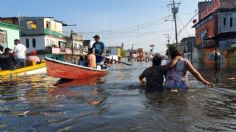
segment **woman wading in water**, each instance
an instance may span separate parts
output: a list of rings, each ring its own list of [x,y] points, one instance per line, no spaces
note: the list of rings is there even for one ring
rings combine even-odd
[[[214,87],[213,86],[213,84],[204,79],[200,73],[194,67],[188,60],[181,57],[180,57],[178,61],[175,66],[166,72],[166,79],[164,87],[169,90],[177,89],[178,90],[184,90],[189,88],[190,86],[188,82],[188,71],[199,81],[210,88]],[[181,55],[177,50],[175,50],[171,52],[171,58],[172,60],[178,56],[182,56]],[[172,62],[167,62],[167,66],[170,63]]]

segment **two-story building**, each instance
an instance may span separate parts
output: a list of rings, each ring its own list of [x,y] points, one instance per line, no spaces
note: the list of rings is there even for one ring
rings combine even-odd
[[[4,22],[18,25],[22,27],[20,31],[20,37],[21,43],[25,45],[27,47],[27,51],[28,53],[32,51],[33,50],[42,51],[40,50],[45,50],[46,47],[59,47],[62,45],[64,46],[67,40],[66,39],[64,34],[63,33],[63,26],[67,26],[61,21],[56,20],[52,17],[7,17],[5,18],[0,18],[0,21]]]
[[[106,53],[107,57],[114,60],[119,61],[121,57],[121,47],[119,46],[112,46],[104,48],[106,49]]]
[[[20,37],[20,27],[16,25],[2,22],[0,22],[0,46],[4,48],[8,48],[13,49],[14,47],[14,41],[15,39],[19,39]]]
[[[193,60],[193,54],[195,42],[195,37],[185,37],[187,38],[183,38],[181,41],[180,48],[181,46],[182,51],[181,51],[184,55],[184,57],[191,61]],[[195,61],[197,58],[194,58]]]
[[[225,65],[236,63],[236,21],[236,1],[234,0],[212,0],[210,1],[199,2],[198,4],[199,10],[199,21],[194,25],[196,33],[196,46],[204,50],[204,59],[205,64],[213,64],[218,61],[217,60],[217,58],[220,59],[221,64]],[[214,60],[210,60],[208,56],[215,52],[219,52],[221,55],[221,57],[215,57],[216,59]]]

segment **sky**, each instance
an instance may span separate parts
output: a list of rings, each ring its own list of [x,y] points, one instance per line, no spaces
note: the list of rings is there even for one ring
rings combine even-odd
[[[84,39],[91,39],[96,34],[100,35],[102,40],[106,46],[119,46],[124,42],[125,49],[129,49],[133,46],[135,48],[143,48],[147,51],[150,50],[150,45],[152,44],[156,45],[154,51],[162,53],[166,52],[167,34],[171,37],[170,42],[173,43],[175,39],[174,32],[174,24],[172,20],[171,7],[168,7],[172,0],[33,0],[3,0],[0,6],[0,17],[23,16],[38,16],[53,17],[58,20],[62,21],[67,24],[76,24],[77,26],[64,28],[65,33],[69,33],[72,30],[82,35]],[[187,23],[195,16],[197,8],[198,0],[176,0],[176,2],[180,2],[179,12],[177,15],[178,31],[180,33],[178,37],[180,41],[184,37],[192,36],[195,34],[191,22],[184,28]]]

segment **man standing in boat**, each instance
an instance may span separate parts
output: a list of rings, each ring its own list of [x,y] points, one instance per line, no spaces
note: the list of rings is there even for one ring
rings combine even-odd
[[[26,66],[26,50],[27,50],[25,46],[26,45],[21,44],[19,39],[15,39],[14,42],[15,46],[14,49],[14,53],[16,61],[18,68],[21,68]]]
[[[104,43],[100,41],[100,36],[98,35],[96,35],[92,38],[94,38],[95,42],[92,47],[93,48],[95,49],[96,61],[97,64],[101,64],[103,61],[103,56],[102,56],[105,50],[104,51],[105,47]]]

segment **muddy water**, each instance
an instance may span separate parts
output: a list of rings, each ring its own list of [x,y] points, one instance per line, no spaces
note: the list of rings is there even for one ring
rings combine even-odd
[[[135,63],[135,66],[130,67],[122,65],[114,65],[107,76],[99,80],[71,81],[58,81],[58,79],[49,77],[46,75],[36,75],[19,78],[15,81],[2,83],[0,85],[0,131],[79,131],[236,131],[236,70],[232,69],[218,70],[218,71],[206,69],[201,69],[201,73],[208,79],[214,82],[216,86],[214,89],[207,89],[200,83],[190,76],[190,80],[192,88],[187,91],[175,93],[168,92],[160,93],[146,93],[139,84],[137,77],[150,64],[146,63]]]

